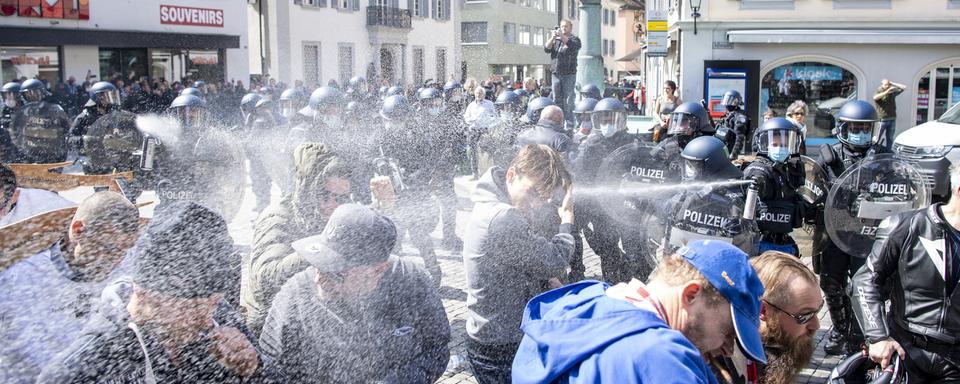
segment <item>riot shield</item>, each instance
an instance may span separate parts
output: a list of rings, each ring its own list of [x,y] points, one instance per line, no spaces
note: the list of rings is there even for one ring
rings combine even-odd
[[[803,185],[797,191],[806,202],[811,205],[818,205],[824,202],[829,191],[827,174],[824,170],[816,161],[809,157],[805,156],[800,156],[800,161],[804,168],[805,175]]]
[[[87,160],[84,165],[84,171],[88,174],[102,174],[138,170],[139,156],[134,153],[140,150],[143,139],[141,132],[137,128],[136,122],[137,116],[130,112],[119,110],[114,110],[98,118],[88,129],[83,141],[82,154],[86,156]]]
[[[886,217],[903,212],[924,207],[930,204],[931,192],[917,169],[909,162],[890,154],[878,154],[868,156],[842,174],[833,185],[828,194],[824,210],[824,221],[829,237],[842,251],[855,256],[866,257],[871,250],[879,223]]]
[[[163,203],[178,200],[188,200],[201,204],[222,215],[229,223],[239,210],[246,186],[245,158],[242,146],[228,133],[218,130],[205,131],[195,142],[182,142],[183,145],[163,149],[170,152],[165,155],[164,163],[158,166],[159,171],[157,189],[157,194]]]
[[[679,182],[682,166],[678,152],[675,157],[655,146],[645,143],[632,143],[616,149],[604,159],[598,174],[599,181],[619,186],[622,192],[638,194],[645,193],[646,187],[669,183]]]
[[[715,240],[733,244],[751,256],[756,254],[755,246],[760,232],[755,221],[743,218],[744,198],[738,187],[722,187],[720,188],[706,188],[688,191],[681,195],[673,206],[669,219],[668,239],[669,251],[681,247],[693,240]]]

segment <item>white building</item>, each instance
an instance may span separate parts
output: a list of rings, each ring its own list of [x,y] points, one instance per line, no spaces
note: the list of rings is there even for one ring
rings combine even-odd
[[[118,73],[125,77],[176,80],[189,77],[211,81],[236,79],[245,81],[249,78],[247,43],[247,4],[239,0],[46,0],[34,2],[5,3],[0,7],[0,81],[6,82],[16,78],[40,78],[54,83],[72,76],[81,81],[90,73],[103,79]]]
[[[663,59],[649,58],[647,84],[651,98],[660,93],[664,79],[677,80],[682,99],[718,101],[724,90],[731,86],[743,88],[748,111],[756,122],[767,107],[782,116],[784,108],[794,100],[805,100],[812,109],[807,121],[808,136],[815,142],[830,137],[833,118],[829,114],[845,100],[855,98],[870,101],[883,78],[907,85],[907,89],[897,99],[897,132],[939,116],[949,106],[960,100],[960,0],[702,0],[682,1],[682,9],[676,9],[676,1],[648,0],[647,11],[658,7],[669,12],[669,55]],[[701,4],[695,33],[690,3]]]
[[[288,84],[300,79],[309,87],[333,79],[342,84],[355,75],[362,75],[371,80],[381,79],[391,83],[420,83],[429,79],[447,80],[453,77],[460,80],[459,24],[456,18],[458,2],[447,0],[322,0],[261,1],[253,0],[249,7],[251,56],[250,65],[254,72],[261,72]]]

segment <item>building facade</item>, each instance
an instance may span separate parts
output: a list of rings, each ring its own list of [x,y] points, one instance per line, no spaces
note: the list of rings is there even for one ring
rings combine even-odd
[[[543,46],[557,27],[564,12],[558,11],[558,6],[575,6],[577,1],[563,0],[466,0],[463,5],[460,39],[467,75],[477,79],[486,79],[494,75],[501,75],[504,79],[521,80],[526,77],[537,79],[549,80],[550,56],[544,52]],[[573,34],[577,34],[577,25],[575,21]]]
[[[308,87],[327,84],[330,79],[342,84],[354,75],[362,75],[371,80],[389,84],[419,84],[431,79],[443,81],[461,77],[457,3],[450,0],[310,0],[267,1],[252,1],[249,7],[251,56],[249,65],[257,72],[263,73],[288,84],[301,79]]]
[[[848,99],[871,100],[883,78],[907,85],[907,89],[897,99],[897,130],[902,131],[938,116],[951,105],[960,101],[960,12],[960,0],[715,0],[692,1],[701,4],[695,30],[689,1],[683,1],[680,9],[675,1],[652,0],[647,3],[647,11],[657,8],[669,11],[669,46],[666,58],[652,58],[645,61],[651,74],[647,80],[648,88],[659,94],[664,79],[678,80],[681,97],[687,100],[705,99],[715,104],[727,88],[743,89],[748,110],[757,122],[760,114],[769,109],[782,116],[787,105],[795,100],[806,100],[811,112],[807,118],[808,141],[825,140],[831,136],[832,114]]]
[[[147,78],[153,80],[163,79],[177,81],[186,78],[220,81],[234,79],[247,81],[249,75],[247,53],[247,3],[239,1],[204,0],[47,0],[26,2],[7,2],[0,7],[0,82],[26,78],[40,78],[53,84],[71,77],[81,81],[91,75],[104,79],[117,75],[129,80]]]

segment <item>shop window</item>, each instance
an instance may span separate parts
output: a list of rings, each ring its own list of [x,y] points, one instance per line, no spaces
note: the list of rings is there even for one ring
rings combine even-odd
[[[845,102],[857,98],[857,78],[853,73],[839,66],[818,62],[795,62],[779,66],[764,74],[761,81],[760,106],[761,114],[769,108],[779,116],[783,116],[787,107],[795,101],[802,100],[807,104],[809,113],[805,122],[808,138],[824,138],[831,137],[834,124],[834,115]]]
[[[29,79],[37,78],[45,81],[49,84],[54,85],[61,81],[58,47],[0,47],[0,84],[24,78]]]
[[[210,83],[217,82],[222,82],[224,78],[223,52],[220,50],[189,50],[186,54],[188,59],[187,62],[187,74],[193,79],[203,80]]]
[[[920,79],[917,86],[917,114],[915,122],[919,124],[939,118],[945,111],[955,104],[960,103],[960,63],[938,66],[925,73]]]
[[[119,77],[126,81],[132,80],[138,81],[143,77],[148,77],[147,64],[147,53],[146,49],[107,49],[101,48],[99,51],[100,73],[100,78],[104,80],[109,80],[115,77]]]

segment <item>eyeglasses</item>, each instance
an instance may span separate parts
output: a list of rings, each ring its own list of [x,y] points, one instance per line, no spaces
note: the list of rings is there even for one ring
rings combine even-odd
[[[791,317],[800,325],[806,324],[817,315],[822,308],[824,304],[822,303],[820,307],[816,310],[805,314],[794,314],[790,313],[783,309],[773,304],[766,300],[763,300],[766,304],[777,310],[786,314]]]
[[[335,194],[325,189],[324,189],[319,192],[319,196],[322,201],[330,201],[332,200],[339,204],[347,204],[353,201],[350,193],[342,194]]]

